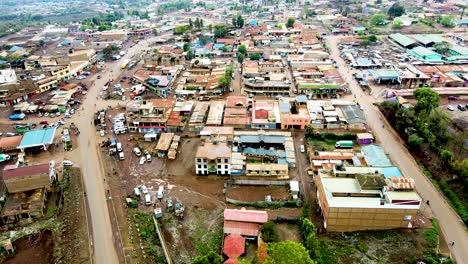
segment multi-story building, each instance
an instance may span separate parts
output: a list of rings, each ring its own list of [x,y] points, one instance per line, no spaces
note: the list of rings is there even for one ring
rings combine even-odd
[[[174,104],[174,100],[164,99],[153,99],[149,100],[136,101],[133,103],[127,105],[128,120],[129,131],[133,132],[146,133],[155,133],[167,130],[167,121],[169,117],[172,110]]]
[[[252,78],[244,80],[244,84],[243,93],[250,94],[256,96],[285,96],[289,95],[291,85],[289,80],[267,80],[262,77],[258,77],[252,79]]]
[[[330,231],[342,232],[362,230],[371,230],[405,228],[412,228],[417,220],[417,214],[421,205],[421,198],[414,190],[415,187],[414,182],[411,178],[401,177],[394,177],[386,178],[381,174],[371,174],[351,175],[351,177],[331,177],[320,171],[319,175],[315,177],[315,181],[317,188],[317,196],[323,219],[323,224],[326,229]]]
[[[280,101],[281,128],[282,129],[296,128],[299,129],[305,129],[305,127],[311,123],[311,118],[308,111],[307,106],[307,98],[304,96],[299,96],[296,98],[281,98]]]
[[[225,143],[219,143],[214,141],[212,142],[207,142],[203,145],[198,147],[195,156],[195,170],[197,175],[206,175],[210,174],[225,175],[229,175],[231,170],[231,148]]]

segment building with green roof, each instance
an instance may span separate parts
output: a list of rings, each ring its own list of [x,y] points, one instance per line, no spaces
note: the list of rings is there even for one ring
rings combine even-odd
[[[407,48],[413,47],[417,45],[416,41],[400,33],[395,33],[397,34],[392,34],[388,37],[397,43],[401,46]]]
[[[435,44],[444,41],[444,39],[438,36],[434,35],[423,34],[419,34],[417,35],[411,35],[412,38],[425,47],[431,47]]]
[[[442,59],[442,55],[434,51],[424,47],[419,46],[407,51],[415,57],[422,60],[426,62],[431,62],[441,61]]]

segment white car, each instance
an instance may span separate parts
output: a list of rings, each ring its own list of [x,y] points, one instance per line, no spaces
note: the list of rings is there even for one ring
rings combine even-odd
[[[455,109],[452,105],[448,105],[447,108],[449,111],[455,111]]]
[[[68,160],[63,160],[62,165],[65,166],[73,166],[74,163],[72,161]]]
[[[123,152],[119,152],[118,156],[119,154],[119,159],[122,160],[124,160],[124,153]]]
[[[126,101],[126,96],[122,96],[122,101]]]
[[[103,137],[105,136],[105,131],[101,129],[100,132],[100,136]]]
[[[146,154],[146,160],[147,162],[151,162],[152,161],[151,156],[151,154]]]
[[[147,194],[148,192],[148,190],[146,186],[144,185],[143,185],[140,187],[143,194]]]
[[[304,145],[300,145],[300,149],[301,153],[305,153],[305,146]]]
[[[136,156],[140,157],[138,156],[141,156],[141,152],[139,148],[137,147],[136,146],[133,150],[133,152]]]
[[[140,162],[139,161],[140,165],[142,165],[146,162],[146,158],[145,157],[141,157]]]

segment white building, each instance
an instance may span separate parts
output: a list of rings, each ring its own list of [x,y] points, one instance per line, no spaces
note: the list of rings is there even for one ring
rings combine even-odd
[[[195,157],[195,170],[197,175],[206,175],[210,174],[225,175],[229,175],[231,170],[231,149],[224,143],[215,143],[207,142],[203,145],[198,147]]]

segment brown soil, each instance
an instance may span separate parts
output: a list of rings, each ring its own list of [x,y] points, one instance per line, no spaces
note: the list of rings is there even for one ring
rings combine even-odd
[[[244,186],[236,185],[229,188],[226,195],[230,198],[242,201],[246,201],[250,202],[257,201],[265,201],[265,196],[270,195],[274,201],[291,198],[286,186],[250,186],[242,185]]]
[[[52,236],[52,232],[49,230],[44,230],[42,232],[21,238],[13,242],[14,247],[16,251],[15,255],[4,262],[6,264],[19,264],[26,263],[45,264],[52,263],[53,257],[53,252],[54,244]]]

